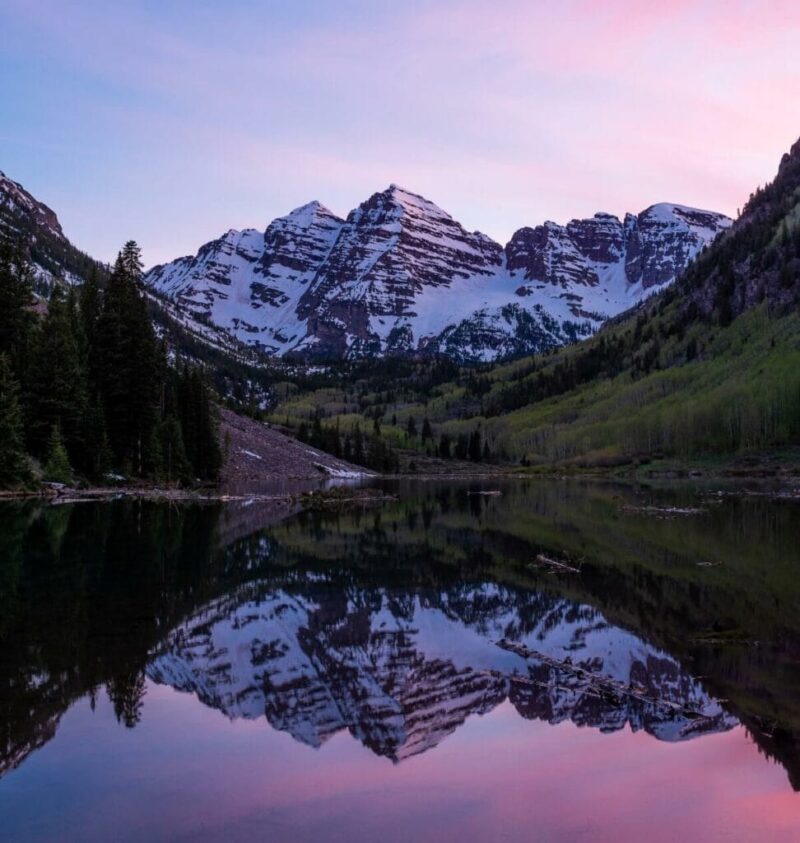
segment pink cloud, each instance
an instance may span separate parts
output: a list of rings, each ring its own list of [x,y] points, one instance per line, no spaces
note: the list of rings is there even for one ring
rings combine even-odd
[[[144,6],[85,3],[76,8],[44,0],[40,4],[8,3],[40,50],[69,69],[116,86],[115,97],[91,96],[84,87],[72,106],[82,113],[87,138],[76,132],[75,147],[101,143],[109,157],[85,156],[78,168],[103,167],[101,193],[80,195],[65,186],[59,206],[67,230],[80,245],[107,255],[119,234],[91,221],[93,203],[115,200],[102,215],[142,241],[150,262],[195,250],[203,239],[244,223],[263,227],[267,220],[315,197],[342,213],[394,180],[430,197],[463,222],[504,242],[517,227],[604,211],[620,214],[660,201],[676,201],[734,213],[755,186],[773,177],[781,154],[800,133],[800,53],[800,6],[786,2],[634,2],[583,0],[553,4],[511,0],[363,6],[359,14],[309,12],[288,25],[264,9],[237,7],[237,13],[215,16],[202,10],[177,22]],[[134,172],[148,177],[139,192],[128,186]]]

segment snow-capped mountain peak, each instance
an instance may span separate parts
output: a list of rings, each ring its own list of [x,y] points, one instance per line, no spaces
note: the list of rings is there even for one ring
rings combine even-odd
[[[621,220],[607,212],[563,225],[550,221],[516,231],[505,248],[480,232],[469,232],[431,200],[393,183],[352,210],[343,220],[315,200],[270,223],[263,235],[251,230],[232,232],[200,248],[198,255],[153,268],[146,277],[151,286],[194,319],[208,321],[269,354],[301,353],[307,356],[377,356],[388,353],[445,353],[462,360],[483,360],[542,350],[589,335],[604,321],[674,280],[698,251],[731,223],[724,215],[664,202]]]

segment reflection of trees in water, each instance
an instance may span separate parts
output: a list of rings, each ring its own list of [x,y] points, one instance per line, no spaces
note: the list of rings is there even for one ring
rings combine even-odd
[[[0,772],[13,766],[54,734],[59,717],[74,700],[105,685],[120,722],[133,727],[141,716],[147,654],[165,629],[177,622],[196,597],[218,586],[213,564],[218,511],[210,508],[170,507],[131,501],[110,504],[51,507],[32,504],[0,508],[0,539],[6,551],[0,559],[0,633],[3,645],[0,657],[0,720],[5,727]]]
[[[257,507],[169,506],[139,502],[53,507],[15,503],[0,508],[0,772],[13,766],[54,734],[60,716],[73,700],[105,686],[121,724],[134,726],[143,713],[143,673],[151,651],[189,612],[236,586],[263,576],[289,584],[298,570],[335,572],[332,589],[355,583],[388,587],[415,585],[437,590],[457,582],[496,581],[545,592],[598,608],[610,621],[653,642],[701,674],[710,693],[730,700],[732,712],[751,728],[758,745],[789,769],[798,768],[800,724],[800,680],[792,666],[800,655],[799,580],[796,576],[796,509],[761,501],[722,503],[700,518],[668,523],[620,516],[621,499],[648,503],[653,493],[564,482],[504,485],[502,497],[469,496],[467,485],[427,484],[376,511],[303,512],[265,530],[266,516]],[[564,578],[533,572],[525,566],[541,551],[586,558],[580,577]],[[761,647],[706,645],[701,640],[711,634],[739,641],[759,640]],[[712,569],[697,568],[696,561],[719,560],[726,564]],[[519,625],[525,626],[527,609],[519,606]]]
[[[145,675],[141,671],[134,674],[130,674],[115,676],[108,680],[106,684],[106,690],[113,707],[117,721],[129,728],[136,726],[140,720],[145,696]]]

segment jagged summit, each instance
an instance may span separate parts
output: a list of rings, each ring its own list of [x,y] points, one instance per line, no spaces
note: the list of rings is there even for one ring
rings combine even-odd
[[[46,229],[57,238],[66,240],[56,213],[46,205],[36,199],[19,183],[6,176],[4,172],[0,171],[0,208],[7,213],[17,213],[28,217],[33,223]]]
[[[461,360],[482,360],[541,350],[591,334],[601,322],[674,279],[700,249],[731,222],[722,215],[664,202],[621,220],[607,212],[563,225],[551,221],[516,231],[505,248],[480,232],[469,232],[434,202],[395,183],[371,196],[342,219],[315,200],[270,223],[262,238],[248,232],[240,241],[206,244],[196,256],[152,269],[147,280],[158,291],[170,297],[195,318],[206,319],[271,354],[299,353],[308,356],[366,356],[390,353],[443,353]]]
[[[56,213],[48,206],[34,197],[19,183],[0,172],[0,238],[6,237],[24,245],[35,273],[35,293],[47,297],[55,284],[70,284],[84,282],[93,272],[102,278],[107,268],[73,246],[65,235]]]
[[[230,229],[192,254],[152,268],[145,277],[152,290],[166,299],[176,318],[202,336],[210,328],[271,355],[299,354],[306,357],[377,356],[385,354],[445,354],[461,361],[478,361],[540,351],[590,335],[602,322],[674,280],[701,249],[731,223],[725,216],[672,203],[659,203],[621,220],[606,212],[562,225],[552,221],[516,231],[505,247],[478,231],[470,232],[442,208],[421,195],[394,183],[374,194],[342,218],[315,199],[272,221],[265,229]],[[56,215],[5,175],[0,175],[0,226],[29,230],[38,247],[32,251],[45,277],[82,278],[95,263],[78,252],[67,267],[59,264],[58,254],[65,239]]]
[[[282,219],[291,219],[299,223],[302,221],[309,220],[319,216],[328,217],[335,217],[337,216],[318,200],[312,200],[312,201],[294,209]]]

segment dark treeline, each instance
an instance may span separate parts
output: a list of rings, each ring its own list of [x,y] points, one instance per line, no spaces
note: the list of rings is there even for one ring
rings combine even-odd
[[[297,437],[300,441],[357,465],[379,472],[390,473],[399,471],[399,459],[397,453],[382,437],[379,424],[375,422],[371,433],[365,434],[358,423],[350,430],[343,432],[339,426],[323,425],[319,414],[315,414],[313,421],[310,426],[304,422],[299,427]]]
[[[316,448],[353,463],[384,473],[397,473],[400,469],[400,460],[398,452],[383,436],[380,418],[374,418],[370,432],[363,431],[359,422],[344,431],[338,420],[334,423],[323,424],[321,413],[316,412],[311,423],[301,422],[296,434],[299,440]],[[414,450],[439,459],[479,462],[495,462],[497,455],[493,453],[479,425],[470,433],[462,433],[452,437],[443,432],[436,439],[428,417],[423,418],[420,433],[413,415],[409,416],[406,428],[406,443]],[[394,418],[392,427],[397,426]]]
[[[155,334],[142,290],[142,268],[139,247],[131,240],[120,253],[110,277],[102,287],[95,273],[79,288],[55,286],[46,307],[34,298],[34,273],[22,250],[10,242],[0,243],[0,486],[31,482],[34,478],[29,455],[42,464],[42,479],[70,483],[79,478],[98,479],[114,475],[172,482],[216,479],[221,463],[212,396],[200,371],[186,367],[179,370],[168,365],[166,347]]]

